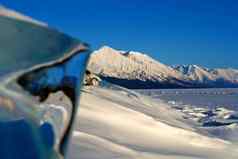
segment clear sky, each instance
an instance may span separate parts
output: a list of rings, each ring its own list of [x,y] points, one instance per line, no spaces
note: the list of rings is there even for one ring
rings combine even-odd
[[[229,67],[238,68],[238,0],[1,0],[0,2],[7,7],[28,15],[36,19],[46,22],[51,26],[89,43],[94,50],[103,45],[108,45],[114,48],[126,50],[132,50],[144,52],[166,64],[195,64],[213,68],[216,67]]]

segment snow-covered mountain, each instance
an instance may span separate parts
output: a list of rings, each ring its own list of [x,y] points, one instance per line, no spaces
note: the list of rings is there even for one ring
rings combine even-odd
[[[210,69],[204,68],[194,65],[183,65],[172,67],[166,65],[159,62],[145,54],[137,52],[131,51],[122,51],[111,48],[107,46],[105,46],[94,52],[89,63],[89,69],[98,74],[110,82],[124,86],[128,88],[177,88],[212,87],[238,87],[238,70],[232,69]]]
[[[205,109],[192,109],[186,106],[184,109],[176,110],[160,100],[155,100],[126,89],[106,83],[101,87],[86,87],[81,91],[82,97],[80,100],[80,111],[77,116],[73,134],[72,145],[69,154],[69,159],[113,159],[117,158],[130,159],[202,159],[222,159],[226,158],[230,159],[234,159],[238,157],[237,142],[231,140],[237,139],[237,124],[236,113],[225,110],[218,109],[211,113],[225,121],[232,122],[222,127],[213,122],[205,123],[209,125],[209,130],[205,131],[193,120],[196,118],[203,118],[207,117],[210,111]],[[52,30],[45,27],[37,26],[27,23],[20,23],[16,29],[16,20],[0,17],[0,56],[1,69],[5,70],[4,66],[10,67],[15,70],[21,68],[20,62],[27,62],[23,68],[53,60],[76,47],[78,42],[63,34]],[[173,68],[160,63],[145,55],[134,52],[117,51],[108,47],[105,47],[94,53],[90,62],[89,68],[106,78],[121,81],[130,82],[130,84],[141,84],[146,87],[149,84],[156,86],[185,87],[194,86],[192,78],[185,73]],[[64,129],[63,123],[67,123],[67,112],[72,109],[70,100],[64,96],[62,92],[58,92],[49,96],[49,100],[42,104],[34,104],[35,109],[29,107],[25,107],[24,112],[31,113],[30,117],[34,115],[40,115],[42,118],[42,122],[54,123],[58,131],[55,137],[59,136]],[[6,108],[12,113],[14,109],[19,110],[24,107],[24,103],[31,104],[30,100],[34,100],[33,98],[21,99],[26,94],[19,95],[20,91],[18,88],[16,92],[6,91],[6,94],[11,93],[17,97],[19,104],[6,102]],[[216,70],[211,70],[207,71],[218,76],[225,76],[230,79],[236,71]],[[54,84],[59,77],[55,70],[49,72],[47,82],[51,81],[49,77],[54,76]],[[1,86],[1,94],[5,99],[4,87]],[[32,31],[37,38],[32,38]],[[11,34],[12,38],[4,38]],[[17,114],[23,114],[20,110]],[[19,50],[21,51],[21,55],[19,56]],[[41,113],[37,112],[41,109]]]
[[[230,86],[237,87],[238,83],[238,70],[232,69],[211,69],[200,67],[196,65],[182,65],[174,67],[175,70],[179,71],[192,80],[192,81],[200,83],[205,85],[217,87],[223,87],[221,86],[228,87]]]
[[[238,70],[232,69],[209,69],[201,67],[194,65],[182,65],[174,67],[168,66],[161,63],[152,58],[145,54],[137,52],[131,51],[122,51],[118,50],[105,46],[104,46],[93,54],[89,63],[89,69],[96,73],[100,75],[105,79],[113,83],[118,84],[124,86],[128,88],[177,88],[212,87],[238,87]],[[16,19],[27,22],[22,28],[17,28],[18,32],[17,34],[23,34],[22,31],[25,28],[29,27],[31,23],[41,27],[38,32],[39,34],[38,39],[43,36],[40,32],[47,24],[39,21],[27,16],[12,10],[0,5],[0,17],[9,17],[13,19]],[[15,22],[7,20],[3,18],[1,23],[2,23],[0,28],[3,36],[6,31],[4,30],[9,30],[9,25],[13,26]],[[32,46],[29,42],[25,43],[32,47],[27,47],[23,45],[17,47],[15,50],[19,50],[31,48],[37,43],[37,48],[40,42],[30,42],[34,44]],[[4,43],[3,47],[7,44],[12,45],[13,41],[6,42],[6,39],[3,39]],[[45,35],[51,38],[49,43],[55,43],[56,40],[52,39],[51,35]],[[58,37],[62,35],[57,32],[57,39]],[[29,37],[33,34],[27,33]],[[25,31],[29,32],[32,31],[28,29]],[[33,28],[39,28],[32,25]],[[15,38],[14,40],[16,41],[20,40]],[[45,39],[48,37],[42,37]],[[62,39],[64,43],[65,39]],[[16,34],[14,32],[14,37]]]

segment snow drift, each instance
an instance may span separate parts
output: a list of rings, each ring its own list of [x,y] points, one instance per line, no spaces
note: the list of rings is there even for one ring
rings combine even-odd
[[[238,157],[238,153],[237,146],[232,142],[220,139],[199,129],[189,120],[183,118],[184,114],[176,111],[161,101],[155,101],[149,98],[124,89],[112,88],[92,88],[84,88],[81,100],[81,108],[78,117],[78,123],[74,132],[73,144],[71,147],[71,158],[75,159],[79,156],[83,159],[111,159],[115,158],[132,159],[159,159],[157,158],[164,159],[206,159],[222,159],[227,158],[232,159]]]

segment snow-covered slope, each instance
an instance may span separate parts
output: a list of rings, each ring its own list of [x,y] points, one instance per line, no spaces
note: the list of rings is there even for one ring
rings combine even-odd
[[[101,73],[112,75],[110,76],[125,78],[132,78],[132,79],[136,78],[140,79],[146,78],[144,80],[148,79],[155,80],[160,80],[160,81],[164,80],[168,77],[174,77],[181,78],[182,76],[183,75],[179,72],[175,70],[170,67],[156,61],[150,57],[145,54],[143,54],[136,52],[127,52],[119,51],[109,47],[105,46],[104,46],[93,54],[91,57],[91,60],[89,64],[90,67],[98,68],[98,72],[104,71]]]
[[[195,81],[199,81],[204,82],[209,80],[213,80],[213,78],[211,74],[207,71],[207,69],[199,67],[200,66],[194,65],[180,65],[174,68],[190,78]]]
[[[43,26],[47,26],[47,24],[34,19],[30,17],[17,12],[13,10],[9,9],[5,7],[0,4],[0,16],[4,16],[16,19],[22,20],[27,22],[32,23]]]
[[[212,87],[238,87],[238,70],[232,69],[208,69],[200,67],[196,65],[184,65],[173,67],[168,66],[161,63],[152,58],[145,54],[137,52],[131,51],[127,52],[118,50],[105,46],[104,46],[93,54],[89,63],[89,67],[93,72],[97,73],[103,77],[110,82],[124,86],[128,88],[177,88]]]
[[[98,88],[85,88],[83,91],[81,101],[81,106],[74,134],[73,143],[70,154],[71,159],[81,158],[82,159],[114,159],[118,158],[123,159],[216,159],[222,159],[227,158],[232,159],[238,157],[238,153],[237,146],[233,143],[214,137],[209,136],[204,133],[186,119],[183,118],[183,114],[174,110],[166,104],[161,101],[154,101],[147,97],[142,96],[136,93],[124,89]]]
[[[116,50],[109,47],[105,46],[93,53],[89,62],[89,69],[98,74],[99,74],[108,80],[114,83],[125,86],[131,88],[136,88],[140,86],[148,88],[163,87],[171,86],[169,87],[186,87],[187,83],[186,78],[179,72],[170,67],[156,61],[150,57],[146,55],[136,52],[127,52]]]
[[[131,51],[124,54],[124,55],[130,59],[138,63],[143,65],[149,69],[147,70],[152,70],[159,73],[167,76],[170,77],[182,78],[182,74],[181,74],[172,68],[161,63],[157,61],[145,54],[144,54],[137,52]]]
[[[181,65],[174,67],[174,68],[182,73],[193,81],[195,81],[199,83],[210,85],[217,85],[221,84],[228,85],[237,85],[238,83],[238,70],[232,69],[211,69],[200,67],[196,65]]]
[[[230,69],[232,68],[228,69],[218,69],[210,70],[208,71],[212,74],[216,77],[216,79],[220,80],[218,79],[222,79],[236,83],[238,83],[238,70],[234,69]]]

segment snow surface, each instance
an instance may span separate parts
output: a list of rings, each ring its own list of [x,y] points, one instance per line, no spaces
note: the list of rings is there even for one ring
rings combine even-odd
[[[234,159],[238,157],[238,147],[233,137],[238,136],[236,132],[237,128],[236,122],[224,127],[211,126],[199,128],[197,121],[192,117],[202,118],[206,117],[203,113],[207,111],[201,108],[187,108],[180,111],[170,105],[159,100],[152,99],[122,88],[107,85],[103,87],[90,87],[82,89],[81,107],[77,119],[71,149],[69,154],[71,159],[119,159],[193,159]],[[92,57],[92,64],[90,67],[97,70],[100,74],[109,75],[122,78],[158,81],[167,81],[172,76],[180,79],[185,77],[179,72],[170,67],[157,62],[145,55],[133,52],[128,54],[124,52],[119,54],[118,51],[104,46],[102,49],[103,54],[95,53]],[[55,105],[48,105],[52,113],[48,112],[42,114],[42,120],[56,120],[59,125],[67,122],[67,113],[69,110],[63,108],[54,101]],[[1,7],[0,11],[0,15],[32,22],[32,19]],[[236,114],[229,110],[223,109],[215,112],[219,118],[233,120],[236,118]],[[47,36],[65,40],[60,33],[40,35],[41,32],[38,32],[41,38],[45,40]],[[3,18],[1,20],[9,23],[1,23],[7,25],[1,28],[3,34],[8,25],[13,25],[12,21]],[[24,28],[27,24],[19,28],[13,28],[19,32],[26,31],[27,38],[31,33]],[[12,48],[16,50],[29,49],[25,46],[19,46]],[[231,70],[225,74],[231,78],[236,70]],[[62,120],[51,118],[56,114],[62,115]],[[222,72],[221,75],[227,70],[217,70],[212,73]],[[64,48],[60,48],[61,54],[68,51]],[[31,29],[41,30],[38,26]],[[64,128],[59,126],[59,131]],[[67,104],[69,101],[62,101]],[[11,34],[16,35],[16,31]],[[35,44],[32,48],[37,48]],[[75,44],[73,39],[72,45]],[[34,42],[36,45],[40,43]],[[59,46],[54,43],[52,45]],[[66,38],[66,41],[70,39]]]
[[[81,107],[79,112],[78,119],[75,129],[70,152],[70,158],[75,159],[79,157],[82,159],[112,159],[116,158],[131,159],[202,159],[222,159],[227,158],[232,159],[238,157],[238,146],[230,141],[216,137],[205,130],[199,129],[192,120],[184,118],[184,113],[180,112],[161,101],[149,98],[128,90],[124,89],[104,87],[90,87],[84,89],[81,98]]]
[[[187,119],[195,121],[196,124],[200,129],[205,130],[210,134],[223,139],[228,140],[234,143],[235,141],[237,144],[238,128],[238,89],[165,89],[161,90],[138,90],[136,91],[151,97],[155,100],[162,100],[167,103],[170,107],[179,112],[184,114],[183,117]]]

